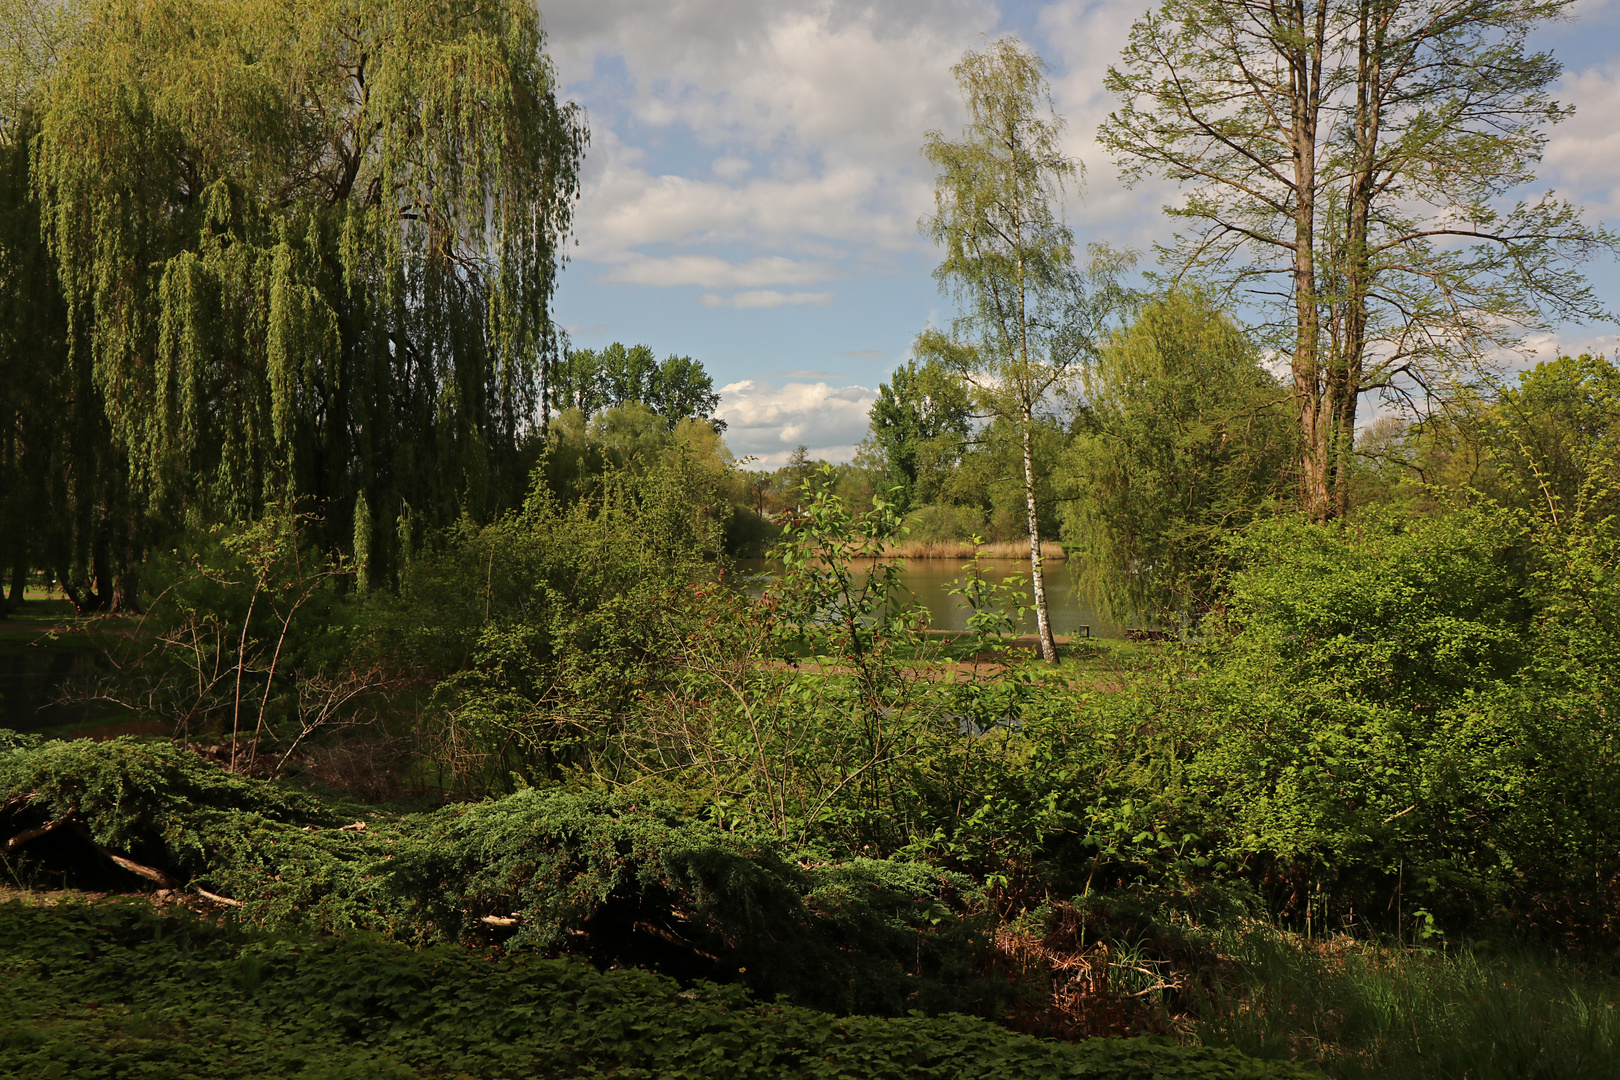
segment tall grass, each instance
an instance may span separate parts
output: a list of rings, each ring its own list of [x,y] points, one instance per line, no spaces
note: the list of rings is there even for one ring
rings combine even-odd
[[[1470,949],[1400,949],[1352,941],[1304,942],[1264,929],[1234,937],[1219,950],[1237,966],[1231,977],[1219,979],[1196,1006],[1194,1036],[1202,1043],[1231,1046],[1258,1057],[1315,1059],[1330,1076],[1351,1080],[1376,1077],[1391,1080],[1601,1080],[1620,1077],[1620,984],[1609,957],[1607,968],[1547,955],[1481,953]]]

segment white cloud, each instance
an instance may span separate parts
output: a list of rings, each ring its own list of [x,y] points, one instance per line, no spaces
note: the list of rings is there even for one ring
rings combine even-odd
[[[722,156],[711,162],[711,171],[719,178],[724,181],[735,182],[748,174],[753,168],[752,163],[746,159],[732,156]]]
[[[958,127],[961,109],[949,67],[998,23],[998,9],[986,0],[896,0],[877,6],[858,0],[786,0],[765,6],[748,0],[691,0],[677,5],[650,5],[632,0],[557,0],[544,7],[549,43],[566,91],[589,106],[593,131],[576,223],[576,259],[610,266],[600,284],[756,289],[795,286],[883,270],[897,254],[926,247],[914,224],[930,203],[932,178],[918,151],[926,129]],[[695,142],[680,176],[652,164],[649,151],[670,142]],[[793,263],[799,276],[766,268],[765,263]]]
[[[1097,140],[1097,129],[1118,103],[1103,87],[1107,68],[1117,60],[1127,40],[1132,23],[1142,15],[1145,5],[1106,0],[1094,0],[1088,3],[1058,3],[1043,8],[1039,21],[1044,41],[1042,51],[1053,72],[1054,110],[1067,121],[1065,150],[1084,165],[1083,192],[1072,192],[1067,212],[1079,242],[1104,241],[1139,250],[1149,250],[1154,240],[1165,239],[1160,207],[1178,198],[1175,184],[1157,179],[1145,180],[1132,189],[1124,185],[1111,158]]]
[[[1575,116],[1553,129],[1543,157],[1545,177],[1569,197],[1581,201],[1600,213],[1612,215],[1620,212],[1620,127],[1615,118],[1620,115],[1620,62],[1612,61],[1565,76],[1559,91],[1559,101],[1576,106]]]
[[[1539,333],[1527,336],[1523,344],[1523,353],[1507,366],[1511,369],[1527,369],[1538,363],[1552,361],[1562,355],[1603,354],[1613,357],[1620,356],[1620,332],[1592,333],[1578,327],[1574,332],[1555,333]]]
[[[759,257],[736,263],[713,255],[694,254],[658,257],[630,254],[624,262],[612,268],[601,280],[616,283],[661,287],[692,286],[711,288],[731,288],[770,285],[804,285],[822,282],[841,276],[838,270],[825,264],[794,260],[782,257]]]
[[[797,445],[806,444],[812,456],[834,461],[848,460],[854,456],[855,446],[866,434],[870,407],[877,397],[873,390],[859,386],[835,387],[824,381],[777,384],[747,379],[722,387],[717,417],[727,422],[726,443],[737,456],[754,455],[764,465],[782,465]]]
[[[790,305],[804,305],[825,306],[831,303],[835,296],[834,292],[804,292],[784,293],[774,290],[749,290],[726,296],[705,293],[699,300],[704,306],[714,308],[753,309],[767,309]]]

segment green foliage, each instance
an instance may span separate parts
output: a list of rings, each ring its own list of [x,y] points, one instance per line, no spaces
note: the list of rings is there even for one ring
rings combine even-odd
[[[792,864],[775,841],[693,820],[641,795],[574,794],[528,789],[495,801],[415,814],[373,810],[354,825],[356,809],[236,776],[172,746],[122,739],[105,742],[22,743],[0,753],[0,827],[24,840],[7,865],[18,882],[123,888],[140,879],[111,861],[116,854],[167,877],[174,888],[208,890],[240,902],[245,917],[273,925],[365,928],[414,942],[503,944],[507,949],[579,954],[599,964],[637,964],[681,976],[746,982],[758,991],[833,1010],[889,1013],[993,1008],[1008,990],[980,975],[987,926],[976,890],[968,880],[929,867],[872,862]]]
[[[1228,545],[1238,570],[1229,585],[1222,632],[1188,648],[1166,648],[1151,665],[1073,684],[1046,679],[1027,691],[1001,746],[962,764],[960,813],[939,818],[927,850],[999,888],[1012,906],[1122,891],[1168,911],[1218,911],[1233,902],[1303,929],[1346,921],[1406,938],[1439,933],[1611,940],[1620,808],[1608,778],[1615,766],[1613,666],[1615,597],[1600,545],[1537,540],[1511,513],[1484,507],[1431,520],[1361,517],[1354,526],[1317,526],[1285,519],[1257,525]]]
[[[1620,373],[1609,359],[1584,354],[1577,357],[1562,356],[1521,373],[1512,384],[1465,388],[1450,395],[1443,408],[1413,424],[1389,418],[1370,429],[1357,446],[1365,464],[1360,473],[1362,502],[1402,504],[1421,511],[1455,504],[1473,492],[1561,527],[1601,528],[1620,506]]]
[[[913,508],[904,519],[905,536],[908,541],[925,543],[934,542],[965,542],[976,536],[983,536],[987,534],[985,513],[977,507],[945,504],[927,504]]]
[[[969,405],[962,385],[936,363],[919,364],[914,360],[895,370],[888,383],[880,384],[878,397],[870,409],[870,426],[890,479],[899,486],[902,509],[929,501],[937,496],[943,473],[947,472],[969,434]]]
[[[927,636],[926,615],[900,586],[898,562],[878,557],[900,528],[897,507],[879,495],[866,513],[857,514],[831,490],[832,471],[808,490],[776,549],[784,568],[758,602],[719,586],[694,589],[681,598],[667,634],[663,684],[647,684],[648,696],[596,774],[695,802],[726,820],[751,821],[798,845],[814,844],[839,853],[892,852],[933,831],[935,815],[951,817],[959,806],[963,764],[983,751],[984,735],[1016,713],[1019,692],[1001,669],[972,664],[958,678],[940,679],[930,667],[941,655],[941,641]],[[975,593],[988,607],[997,597]]]
[[[274,505],[256,522],[187,531],[169,551],[154,555],[144,566],[147,583],[156,593],[133,634],[111,635],[106,654],[114,673],[94,688],[94,695],[164,721],[179,738],[227,732],[232,742],[231,761],[252,770],[263,753],[283,762],[312,733],[368,719],[380,696],[399,682],[376,664],[375,652],[355,630],[356,605],[346,597],[351,566],[316,549],[310,517]]]
[[[295,835],[306,822],[330,823],[332,814],[312,797],[232,774],[184,750],[162,743],[136,741],[126,737],[105,742],[16,740],[0,754],[0,792],[5,793],[3,817],[12,834],[59,822],[45,838],[75,844],[81,837],[185,880],[217,871],[253,832],[279,831]],[[27,847],[10,859],[11,874],[27,877],[31,866],[70,866]],[[92,875],[92,883],[120,876],[109,867]]]
[[[1556,528],[1613,528],[1612,520],[1620,510],[1620,368],[1606,358],[1584,355],[1574,358],[1563,356],[1521,374],[1516,384],[1501,391],[1483,426],[1484,441],[1498,472],[1491,492],[1505,501],[1527,508]]]
[[[459,783],[476,792],[500,790],[586,762],[615,733],[649,680],[658,682],[669,645],[670,594],[693,582],[714,577],[728,506],[714,472],[679,448],[640,472],[610,470],[582,497],[565,504],[543,484],[543,467],[525,507],[485,527],[465,521],[451,536],[442,554],[412,564],[400,599],[377,604],[375,633],[389,645],[395,664],[425,667],[441,677],[427,735],[437,761]]]
[[[701,419],[711,423],[717,431],[724,430],[725,423],[711,418],[720,401],[712,380],[700,363],[686,356],[671,355],[658,363],[648,345],[638,345],[628,348],[617,342],[601,350],[570,350],[552,374],[549,404],[561,411],[577,409],[587,420],[600,411],[636,403],[644,405],[672,424],[683,419]]]
[[[967,880],[920,866],[859,861],[801,869],[786,860],[773,840],[721,829],[632,796],[577,795],[527,790],[491,803],[437,813],[399,839],[374,889],[398,914],[391,916],[423,938],[456,941],[491,937],[481,917],[516,918],[516,929],[495,935],[507,948],[587,955],[597,964],[634,964],[691,979],[741,980],[761,994],[786,994],[796,1002],[834,1010],[889,1014],[987,1006],[1007,994],[974,970],[984,950],[984,919],[962,916],[976,898]]]
[[[71,325],[66,362],[100,397],[113,446],[126,457],[136,502],[120,525],[140,548],[147,508],[177,522],[188,507],[210,520],[255,518],[267,503],[304,496],[320,500],[333,547],[350,542],[349,508],[362,488],[375,515],[445,524],[463,509],[486,515],[512,500],[526,471],[519,441],[535,417],[539,371],[554,346],[549,307],[586,136],[576,108],[559,102],[536,11],[518,3],[465,8],[449,2],[163,4],[116,0],[96,5],[39,96],[33,177]],[[376,530],[373,558],[391,572],[399,561],[392,530]]]
[[[0,1047],[0,1068],[18,1076],[139,1077],[187,1074],[224,1078],[369,1077],[385,1080],[472,1075],[779,1078],[1055,1078],[1082,1080],[1256,1080],[1313,1075],[1293,1065],[1255,1061],[1233,1050],[1178,1046],[1154,1040],[1095,1040],[1075,1045],[1039,1042],[966,1017],[839,1018],[786,1005],[759,1004],[740,991],[702,983],[685,990],[671,980],[635,970],[602,972],[575,965],[516,956],[495,962],[437,948],[416,952],[366,938],[295,939],[225,928],[130,903],[32,908],[13,902],[0,907],[0,978],[7,1035]]]
[[[1028,499],[1029,478],[1025,472],[1022,441],[1017,425],[998,417],[985,424],[962,454],[955,470],[941,481],[942,502],[979,508],[987,518],[983,536],[993,542],[1029,541]],[[1058,538],[1060,531],[1060,470],[1069,438],[1055,416],[1036,416],[1029,428],[1037,529],[1043,539]]]
[[[1082,588],[1118,622],[1129,616],[1195,619],[1214,604],[1222,568],[1223,538],[1244,528],[1268,503],[1288,496],[1296,425],[1288,411],[1289,394],[1262,366],[1248,338],[1201,293],[1178,289],[1141,308],[1131,324],[1114,334],[1082,375],[1073,428],[1076,436],[1065,452],[1061,491],[1065,548],[1078,558]]]
[[[128,511],[123,464],[111,447],[100,399],[86,374],[62,363],[68,342],[68,318],[53,260],[41,234],[41,210],[31,182],[39,120],[36,99],[39,85],[49,77],[56,55],[72,36],[72,6],[31,0],[7,0],[0,13],[7,39],[0,56],[0,517],[7,523],[0,543],[1,589],[9,585],[12,601],[22,602],[23,583],[31,567],[48,567],[90,608],[104,608],[112,603],[115,569],[127,572],[135,554],[119,543],[118,526]],[[9,605],[0,595],[0,618]]]
[[[1524,662],[1531,611],[1520,530],[1506,516],[1485,509],[1414,521],[1365,513],[1345,529],[1321,529],[1290,518],[1260,522],[1226,546],[1238,568],[1227,586],[1225,619],[1239,631],[1237,651],[1264,653],[1271,671],[1318,702],[1347,698],[1432,712],[1511,675]]]

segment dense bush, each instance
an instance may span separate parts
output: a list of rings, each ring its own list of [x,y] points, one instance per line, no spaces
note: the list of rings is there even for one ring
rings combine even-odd
[[[905,518],[906,540],[913,543],[960,543],[970,541],[973,537],[985,535],[987,531],[986,516],[980,507],[946,504],[927,504],[911,510]]]
[[[429,755],[462,791],[473,794],[512,790],[513,784],[548,779],[584,762],[617,729],[647,684],[661,678],[660,660],[672,632],[670,599],[688,585],[715,577],[726,511],[710,469],[688,454],[671,453],[640,470],[610,470],[572,502],[561,500],[540,478],[522,509],[484,527],[467,522],[407,568],[399,598],[379,597],[368,612],[367,626],[395,667],[427,672],[438,680],[423,734]]]
[[[1556,562],[1515,516],[1489,507],[1425,521],[1367,520],[1344,527],[1280,521],[1255,528],[1233,547],[1244,568],[1231,579],[1222,630],[1190,648],[1165,650],[1150,670],[1118,673],[1106,690],[1045,680],[1023,707],[1021,729],[1008,739],[1024,756],[983,755],[967,785],[973,806],[934,845],[971,873],[995,876],[1037,898],[1122,888],[1196,905],[1218,895],[1306,926],[1353,924],[1400,933],[1545,934],[1613,939],[1620,868],[1620,799],[1610,781],[1617,763],[1611,629],[1618,606],[1603,608],[1602,574],[1588,563]]]
[[[740,979],[759,990],[826,1008],[897,1014],[912,1009],[993,1011],[1010,990],[982,976],[986,931],[983,903],[971,881],[922,865],[865,861],[794,864],[775,841],[715,827],[632,797],[524,790],[501,799],[410,815],[335,804],[235,775],[167,744],[125,738],[106,742],[43,742],[0,751],[0,830],[19,840],[12,871],[31,884],[107,888],[154,887],[140,878],[237,902],[244,917],[271,924],[376,930],[413,942],[463,942],[584,956],[600,964],[637,963],[689,978]]]

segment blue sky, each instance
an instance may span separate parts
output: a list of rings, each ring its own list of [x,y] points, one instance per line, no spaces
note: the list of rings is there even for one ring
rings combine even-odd
[[[1153,183],[1126,190],[1093,135],[1112,105],[1101,80],[1146,0],[998,4],[974,0],[847,2],[843,0],[566,0],[541,4],[564,94],[587,108],[592,137],[570,261],[555,306],[576,347],[639,343],[699,359],[724,389],[722,406],[732,450],[777,465],[800,442],[833,461],[847,459],[863,434],[874,389],[905,357],[918,330],[951,316],[930,275],[938,256],[915,227],[931,204],[932,175],[918,152],[926,129],[959,130],[963,116],[949,69],[964,51],[1010,30],[1032,45],[1050,65],[1056,109],[1068,120],[1069,150],[1086,165],[1085,193],[1068,208],[1079,241],[1100,240],[1144,251],[1169,234],[1159,210],[1175,191]],[[1620,0],[1581,0],[1573,23],[1551,26],[1540,38],[1566,65],[1559,99],[1577,105],[1576,118],[1554,129],[1541,174],[1544,184],[1586,204],[1592,218],[1620,227]],[[1538,354],[1620,347],[1616,326],[1587,326],[1529,342]],[[1608,261],[1588,269],[1608,306],[1620,308],[1620,269]]]

